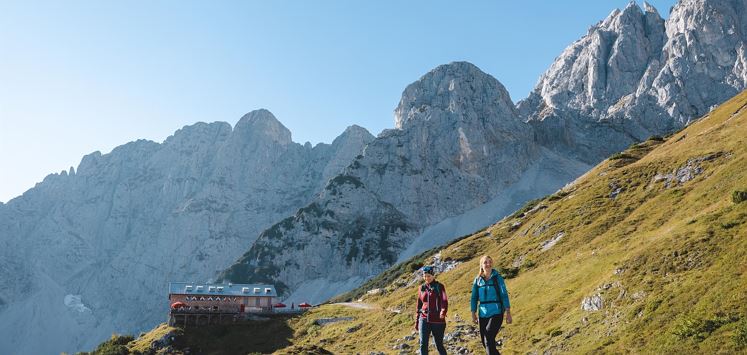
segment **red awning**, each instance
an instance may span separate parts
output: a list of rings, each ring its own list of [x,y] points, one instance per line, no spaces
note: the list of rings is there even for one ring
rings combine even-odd
[[[286,306],[286,305],[280,302],[272,306],[275,308],[285,308]]]
[[[171,308],[174,309],[176,309],[187,306],[182,302],[175,302],[171,304]]]
[[[308,307],[312,307],[312,305],[308,303],[304,302],[304,303],[299,304],[299,307],[305,308]]]

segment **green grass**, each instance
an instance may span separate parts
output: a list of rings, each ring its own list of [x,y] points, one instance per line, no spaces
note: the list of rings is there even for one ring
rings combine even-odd
[[[133,337],[128,335],[123,335],[113,334],[111,338],[103,343],[99,344],[96,349],[89,353],[85,352],[80,352],[75,355],[127,355],[130,353],[127,344],[133,340]]]

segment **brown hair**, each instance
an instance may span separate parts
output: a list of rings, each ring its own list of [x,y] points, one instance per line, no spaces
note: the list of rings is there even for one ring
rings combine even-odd
[[[487,270],[487,271],[483,269],[483,264],[485,260],[489,259],[492,261],[493,261],[492,257],[489,256],[489,255],[485,255],[481,257],[479,263],[479,272],[478,276],[481,277],[489,276],[492,270]]]

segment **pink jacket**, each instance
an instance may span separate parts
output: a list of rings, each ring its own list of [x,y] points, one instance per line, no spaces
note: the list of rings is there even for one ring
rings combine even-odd
[[[426,318],[428,323],[445,323],[446,319],[441,317],[442,310],[445,317],[448,307],[448,300],[445,288],[444,286],[436,281],[434,281],[430,284],[423,284],[418,290],[418,303],[417,307],[419,315],[419,318]]]

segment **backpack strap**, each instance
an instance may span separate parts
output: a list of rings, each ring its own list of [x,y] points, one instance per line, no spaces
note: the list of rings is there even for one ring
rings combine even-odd
[[[431,290],[433,290],[439,297],[441,293],[441,289],[440,285],[437,281],[433,281],[431,285]],[[427,284],[422,284],[420,289],[421,293],[424,292],[426,292],[427,288]]]
[[[502,299],[497,275],[494,275],[488,280],[492,281],[494,289],[495,289],[496,295],[497,300],[493,301],[480,301],[481,304],[499,303],[501,305],[501,309],[505,310],[505,308]],[[490,284],[489,286],[486,280],[484,286],[477,286],[481,288],[486,287],[490,287]],[[474,281],[476,285],[478,281],[480,277],[480,276],[477,276]]]
[[[500,289],[498,281],[498,275],[494,275],[491,279],[492,279],[496,291],[497,299],[501,306],[501,308],[504,312],[505,311],[505,307],[502,300]]]
[[[440,312],[441,294],[441,289],[440,285],[437,281],[433,281],[431,284],[431,290],[435,293],[436,297],[436,308],[437,312]],[[421,294],[426,292],[427,290],[427,284],[423,283],[421,286],[420,290]]]

